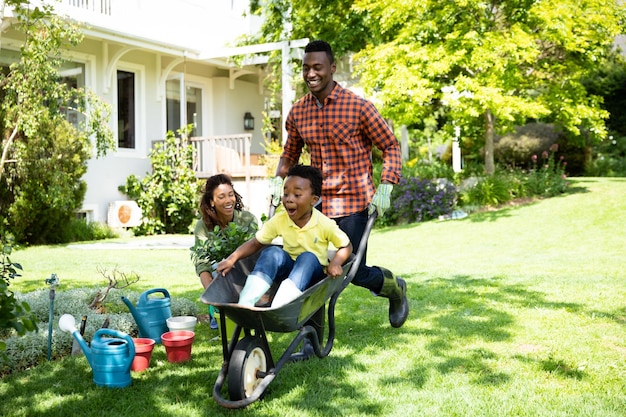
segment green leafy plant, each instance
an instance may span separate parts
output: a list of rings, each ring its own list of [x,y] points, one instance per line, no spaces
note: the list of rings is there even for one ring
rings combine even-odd
[[[164,142],[155,144],[155,148],[150,154],[153,171],[142,179],[134,175],[127,177],[126,185],[118,187],[120,191],[137,201],[143,212],[143,223],[139,226],[132,229],[136,235],[144,235],[182,233],[189,233],[190,226],[195,217],[199,188],[195,173],[192,168],[194,149],[186,139],[192,126],[188,126],[184,129],[177,130],[181,137],[176,137],[171,131],[167,132]]]
[[[477,178],[471,185],[464,186],[459,198],[462,206],[497,206],[508,202],[519,196],[515,193],[519,188],[518,180],[514,174],[497,170],[494,175]]]
[[[0,330],[9,329],[14,329],[19,335],[23,335],[28,331],[33,331],[37,330],[36,319],[30,311],[29,305],[25,302],[19,301],[9,287],[11,280],[22,275],[17,272],[22,270],[22,266],[18,263],[12,262],[9,256],[12,252],[12,237],[10,236],[1,240],[2,249],[0,256]],[[0,351],[4,351],[7,345],[0,340]]]
[[[568,184],[567,177],[565,173],[566,162],[560,159],[556,161],[555,154],[558,150],[558,145],[555,144],[550,147],[550,151],[543,151],[540,161],[537,155],[532,155],[533,168],[530,172],[526,182],[526,186],[529,192],[533,195],[547,197],[551,197],[561,194],[566,191]]]
[[[87,170],[87,161],[90,156],[90,143],[88,138],[79,136],[78,131],[66,121],[41,120],[39,124],[39,131],[32,137],[16,142],[12,148],[11,156],[23,163],[7,165],[0,187],[0,217],[6,220],[3,227],[14,235],[16,242],[25,242],[33,244],[50,243],[65,243],[72,240],[71,221],[82,204],[86,190],[86,183],[82,178]]]
[[[218,262],[230,255],[239,246],[254,236],[257,228],[245,226],[241,226],[231,221],[223,230],[219,226],[215,226],[214,230],[210,232],[207,239],[199,242],[190,248],[191,252],[191,259],[195,262],[201,262],[211,264]]]
[[[597,146],[594,150],[593,160],[586,166],[586,175],[591,176],[622,177],[626,177],[626,136],[619,136],[610,136],[604,141]]]

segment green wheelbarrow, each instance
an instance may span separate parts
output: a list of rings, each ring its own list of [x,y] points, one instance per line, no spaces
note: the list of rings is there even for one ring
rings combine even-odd
[[[367,246],[367,240],[376,218],[376,212],[369,216],[358,251],[344,264],[342,276],[334,279],[327,277],[306,290],[292,302],[277,308],[270,308],[271,300],[280,283],[276,282],[256,306],[248,307],[237,304],[241,290],[258,257],[258,253],[238,262],[228,274],[217,277],[201,296],[202,302],[219,309],[220,331],[223,355],[223,363],[213,389],[213,397],[218,404],[226,408],[234,409],[243,408],[262,398],[267,388],[285,364],[295,361],[308,359],[313,354],[320,358],[326,357],[331,351],[335,336],[335,305],[340,294],[354,278]],[[281,333],[298,332],[278,361],[272,356],[266,332],[277,332]],[[232,334],[227,334],[226,317],[236,323]],[[326,309],[327,302],[328,334],[324,344]],[[300,345],[305,345],[306,338],[311,348],[297,351]],[[227,382],[228,399],[221,392],[226,381]]]

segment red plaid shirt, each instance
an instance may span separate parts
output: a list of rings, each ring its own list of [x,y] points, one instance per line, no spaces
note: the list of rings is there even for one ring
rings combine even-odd
[[[285,144],[282,157],[297,162],[305,143],[311,155],[311,165],[322,170],[324,180],[322,192],[324,214],[331,218],[341,217],[360,212],[368,206],[375,191],[372,175],[371,154],[373,144],[383,152],[383,168],[380,180],[397,184],[400,178],[401,168],[401,156],[399,144],[391,130],[373,104],[337,84],[320,107],[313,93],[309,93],[296,102],[287,116],[286,127],[288,138]]]

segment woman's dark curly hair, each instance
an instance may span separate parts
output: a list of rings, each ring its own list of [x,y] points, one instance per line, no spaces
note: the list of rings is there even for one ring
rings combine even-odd
[[[214,190],[219,186],[223,184],[229,185],[233,190],[235,197],[235,210],[241,211],[243,208],[243,204],[241,195],[235,191],[231,178],[225,174],[218,174],[208,178],[206,182],[200,204],[200,211],[204,222],[209,230],[212,230],[218,224],[222,229],[228,225],[226,224],[220,224],[215,208],[211,206]]]

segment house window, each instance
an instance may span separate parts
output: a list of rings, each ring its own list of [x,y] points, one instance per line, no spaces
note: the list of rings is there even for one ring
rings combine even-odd
[[[135,135],[136,131],[135,126],[135,74],[131,72],[121,71],[117,70],[117,105],[118,117],[117,121],[118,125],[118,148],[135,149]]]
[[[65,86],[70,93],[78,89],[82,89],[86,88],[85,73],[86,64],[82,63],[67,61],[62,64],[58,70],[58,81]],[[76,96],[71,96],[67,102],[59,102],[59,111],[75,128],[80,129],[85,120],[85,115],[80,111]],[[10,73],[10,65],[21,60],[21,55],[19,52],[2,49],[0,52],[0,76],[8,76]]]
[[[69,90],[74,90],[85,87],[85,65],[71,62],[64,63],[59,72],[61,82],[65,84]],[[62,106],[61,110],[68,122],[78,129],[85,120],[85,115],[79,111],[77,101],[71,101]]]
[[[184,98],[185,106],[181,106],[181,86],[184,82],[180,79],[171,79],[166,82],[166,90],[167,130],[176,133],[178,129],[190,124],[192,125],[191,137],[202,135],[202,89],[189,85],[184,85]],[[184,126],[180,121],[186,120]]]

